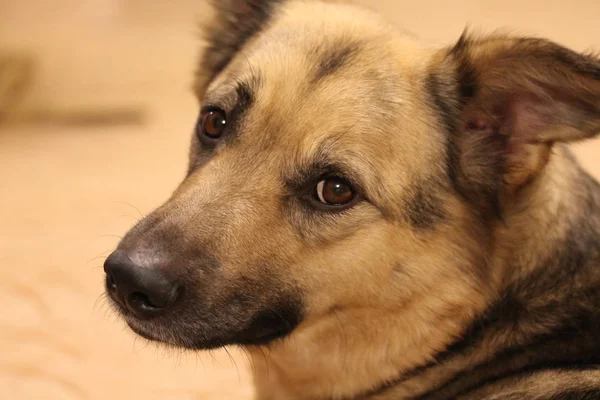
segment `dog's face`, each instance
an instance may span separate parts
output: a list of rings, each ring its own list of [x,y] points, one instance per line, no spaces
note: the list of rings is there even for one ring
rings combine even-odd
[[[120,256],[135,268],[159,271],[158,291],[169,291],[168,300],[155,302],[150,295],[136,298],[145,307],[162,309],[153,315],[131,311],[136,307],[109,272],[108,289],[133,330],[148,338],[190,348],[210,348],[229,344],[262,345],[281,339],[295,331],[317,336],[339,324],[339,316],[363,309],[398,314],[420,305],[414,321],[418,330],[421,317],[433,325],[458,325],[478,309],[500,278],[487,264],[493,229],[521,186],[534,179],[546,163],[559,119],[553,113],[570,122],[564,139],[583,137],[598,127],[597,92],[582,87],[597,84],[598,71],[582,57],[549,43],[496,38],[485,41],[462,40],[453,49],[426,49],[388,27],[375,17],[351,7],[320,2],[235,0],[220,2],[213,24],[206,28],[210,43],[203,56],[196,85],[201,110],[192,140],[189,173],[169,201],[134,227],[119,245]],[[568,74],[569,86],[553,83],[558,74]],[[547,77],[536,83],[528,78],[547,68]],[[508,57],[518,51],[529,51],[521,61]],[[136,283],[143,295],[145,278]],[[573,98],[582,107],[572,111]],[[546,65],[556,55],[557,66]],[[513,67],[518,73],[505,75]]]

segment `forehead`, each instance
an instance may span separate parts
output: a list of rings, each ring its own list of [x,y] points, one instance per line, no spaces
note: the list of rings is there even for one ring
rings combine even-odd
[[[329,159],[338,164],[352,164],[367,173],[385,175],[383,164],[394,164],[395,168],[418,170],[418,163],[427,163],[427,157],[413,158],[416,153],[423,152],[431,140],[422,135],[435,118],[428,119],[426,103],[419,91],[423,63],[427,53],[413,40],[400,35],[370,17],[360,18],[344,8],[330,12],[331,5],[317,2],[292,3],[296,7],[324,7],[318,10],[287,10],[267,29],[235,57],[227,68],[209,87],[203,103],[214,103],[229,110],[244,102],[241,124],[237,126],[236,148],[243,149],[246,159],[252,153],[279,159],[278,169],[293,168],[319,157]]]
[[[280,19],[249,46],[240,51],[227,68],[210,86],[202,102],[219,104],[232,109],[240,102],[248,103],[243,117],[246,123],[245,136],[251,136],[251,125],[258,125],[261,137],[269,136],[271,143],[298,143],[309,137],[313,144],[332,136],[339,137],[345,130],[349,136],[365,127],[370,131],[369,137],[377,136],[383,128],[396,120],[416,102],[411,84],[415,45],[409,41],[402,43],[404,56],[398,58],[398,38],[379,28],[359,29],[354,24],[330,23],[292,18]],[[239,97],[252,99],[251,104]]]

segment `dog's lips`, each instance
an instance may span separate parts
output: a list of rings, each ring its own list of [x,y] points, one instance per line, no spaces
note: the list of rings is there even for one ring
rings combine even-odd
[[[132,318],[126,317],[126,322],[129,328],[136,334],[146,339],[151,341],[164,342],[163,340],[157,338],[146,330],[141,328],[137,325],[136,324]]]
[[[283,329],[266,331],[258,335],[250,337],[238,336],[239,334],[232,336],[216,337],[209,340],[205,339],[200,339],[192,335],[186,339],[182,337],[180,338],[169,335],[165,337],[156,333],[160,328],[155,323],[137,319],[133,314],[126,312],[122,314],[128,326],[132,332],[148,340],[163,343],[174,346],[197,350],[201,350],[219,348],[226,345],[236,343],[249,346],[259,346],[268,344],[281,339],[288,335],[291,330]]]
[[[272,312],[264,313],[249,323],[240,321],[236,324],[243,329],[224,330],[218,334],[207,337],[202,333],[207,331],[210,321],[199,322],[197,327],[185,331],[172,329],[177,325],[178,315],[168,315],[148,320],[140,319],[133,313],[112,293],[108,292],[108,296],[113,307],[127,324],[131,331],[145,339],[178,347],[187,348],[197,350],[218,348],[226,345],[235,344],[254,346],[266,345],[285,337],[293,330],[297,323],[292,323],[286,319],[282,319],[281,313],[274,313],[275,317]],[[268,318],[264,319],[266,314]]]

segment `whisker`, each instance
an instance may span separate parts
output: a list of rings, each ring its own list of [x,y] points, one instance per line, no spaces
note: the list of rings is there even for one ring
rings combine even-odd
[[[112,252],[112,248],[110,249],[105,251],[99,255],[96,256],[88,260],[87,263],[91,262],[100,258],[107,258],[110,253]]]
[[[121,240],[123,237],[118,235],[108,234],[104,235],[101,235],[99,236],[100,238],[111,237],[117,238]]]
[[[226,347],[223,347],[223,349],[226,353],[231,361],[235,367],[237,372],[238,379],[238,383],[241,387],[241,378],[238,366],[237,365],[234,358],[230,353]]]
[[[119,203],[124,204],[132,208],[137,212],[138,212],[141,217],[141,219],[145,218],[144,214],[136,207],[133,205],[127,202],[123,201],[115,201],[115,203]]]
[[[270,376],[270,372],[269,370],[268,361],[266,355],[264,351],[263,346],[260,346],[258,347],[262,354],[264,359],[265,365],[267,372],[267,378],[271,377]]]
[[[253,375],[257,374],[256,373],[256,369],[253,358],[251,356],[245,347],[241,346],[239,346],[239,347],[248,360]]]
[[[99,304],[102,306],[107,306],[108,308],[107,299],[107,294],[104,292],[99,295],[94,303],[92,311],[94,312],[94,313],[98,311],[97,309]]]

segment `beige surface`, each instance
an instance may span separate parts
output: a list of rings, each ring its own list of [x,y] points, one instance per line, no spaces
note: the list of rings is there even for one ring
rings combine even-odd
[[[36,52],[40,66],[39,77],[27,102],[28,107],[62,107],[131,105],[144,107],[150,114],[146,125],[113,127],[72,127],[41,125],[0,127],[0,361],[0,398],[7,399],[242,399],[251,397],[250,383],[245,357],[232,351],[235,363],[225,353],[197,354],[166,352],[137,339],[97,301],[102,291],[102,262],[127,228],[140,216],[136,210],[146,213],[167,197],[184,173],[188,136],[195,119],[196,105],[187,88],[196,54],[195,21],[205,14],[202,0],[157,1],[135,0],[0,0],[0,47]],[[405,1],[383,0],[373,3],[369,6],[383,10],[395,21],[431,42],[448,42],[456,38],[467,23],[489,30],[505,26],[517,31],[549,37],[576,49],[600,48],[600,4],[599,0],[495,1]],[[578,152],[586,166],[600,176],[600,162],[595,158],[600,146],[599,142],[579,146]]]

